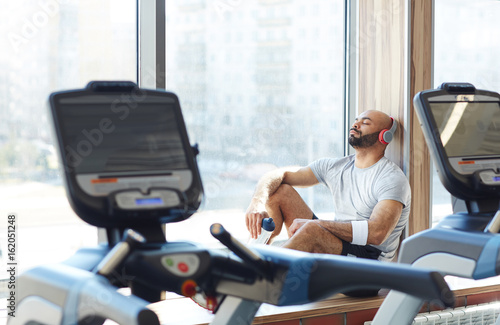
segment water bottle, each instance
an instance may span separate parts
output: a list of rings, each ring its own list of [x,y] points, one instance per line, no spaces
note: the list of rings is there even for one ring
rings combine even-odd
[[[255,244],[266,244],[269,240],[271,236],[271,235],[275,228],[275,224],[272,218],[264,218],[262,221],[262,226],[261,233],[256,239],[250,238],[248,244],[252,245]]]

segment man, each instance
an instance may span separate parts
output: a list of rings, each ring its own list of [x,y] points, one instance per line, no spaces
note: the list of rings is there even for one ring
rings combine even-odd
[[[297,169],[279,169],[266,174],[258,183],[245,217],[247,226],[252,238],[256,238],[260,233],[262,218],[272,217],[276,225],[271,240],[280,233],[283,223],[287,230],[289,238],[283,247],[314,253],[324,253],[354,256],[385,261],[392,261],[399,244],[399,238],[408,220],[411,198],[409,182],[399,167],[384,157],[385,150],[389,141],[379,140],[380,133],[394,132],[397,122],[381,111],[372,110],[364,112],[357,117],[349,132],[349,143],[355,150],[355,154],[347,157],[331,159],[326,158],[315,161],[308,166]],[[329,187],[333,197],[336,220],[319,220],[293,187],[308,187],[323,183]]]

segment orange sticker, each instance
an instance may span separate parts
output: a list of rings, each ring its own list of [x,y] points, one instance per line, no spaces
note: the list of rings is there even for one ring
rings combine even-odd
[[[475,164],[475,161],[461,161],[457,163],[460,165],[471,164]]]
[[[116,178],[105,178],[103,179],[92,179],[91,182],[93,184],[112,183],[117,183],[118,181],[118,179]]]

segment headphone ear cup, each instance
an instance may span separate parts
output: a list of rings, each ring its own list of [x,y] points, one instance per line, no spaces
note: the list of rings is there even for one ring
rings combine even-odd
[[[395,120],[391,116],[392,124],[391,129],[384,129],[380,131],[379,136],[379,141],[383,144],[389,144],[392,140],[395,132],[397,128],[397,124]]]
[[[383,137],[384,140],[387,144],[391,142],[393,138],[393,133],[389,131],[388,132],[384,132]]]
[[[392,140],[392,136],[389,135],[391,135],[388,129],[384,129],[380,131],[379,136],[379,141],[383,144],[387,144]],[[390,138],[387,142],[388,135]]]

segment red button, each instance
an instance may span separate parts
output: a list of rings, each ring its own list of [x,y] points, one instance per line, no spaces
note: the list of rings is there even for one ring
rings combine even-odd
[[[188,272],[189,268],[187,264],[183,262],[179,262],[177,266],[180,271],[184,273],[187,272]]]
[[[181,287],[181,293],[185,296],[189,297],[193,297],[197,292],[197,283],[192,280],[188,280],[184,282]]]

